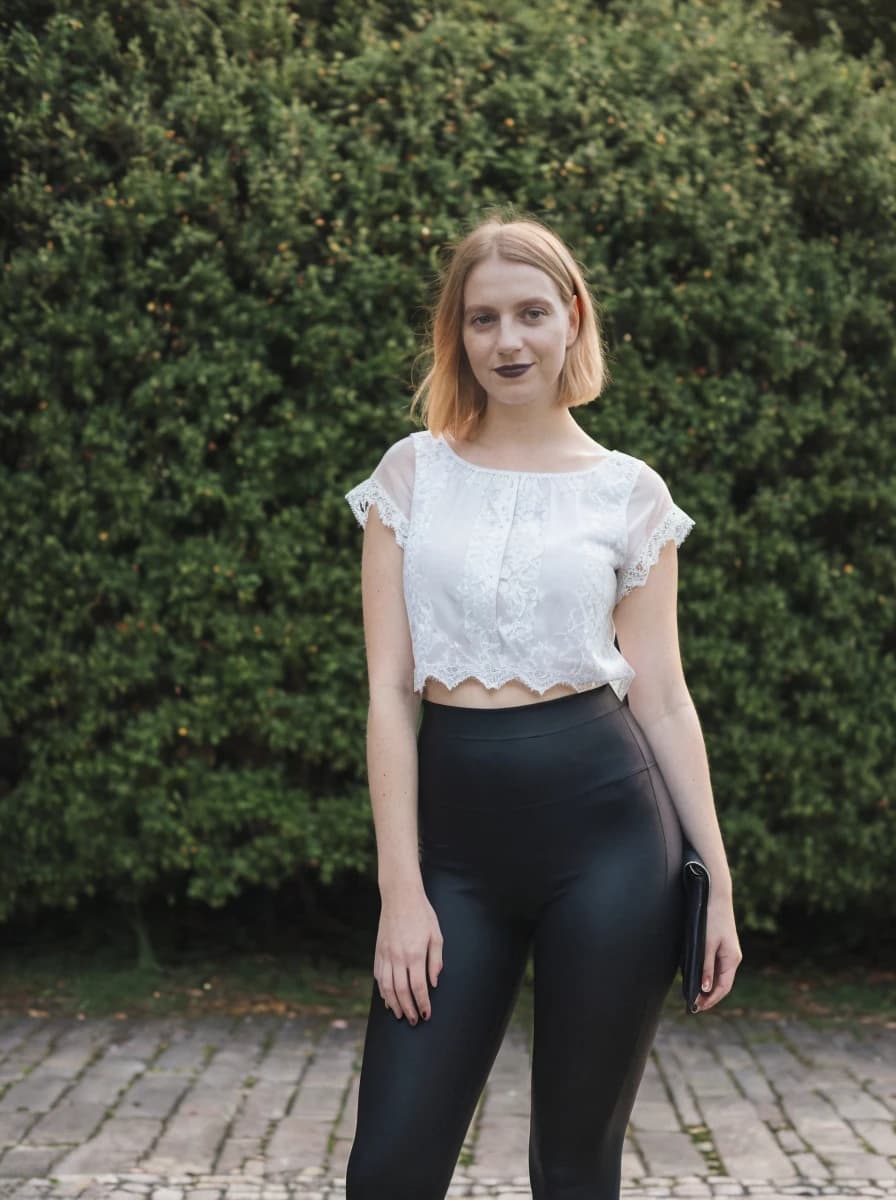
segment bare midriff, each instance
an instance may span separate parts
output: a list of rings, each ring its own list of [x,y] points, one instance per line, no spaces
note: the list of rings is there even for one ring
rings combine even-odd
[[[543,693],[535,692],[518,680],[511,680],[494,689],[488,689],[478,680],[469,677],[451,689],[437,680],[429,679],[425,682],[422,695],[424,699],[437,703],[462,707],[491,708],[516,706],[553,699],[574,693],[576,689],[566,684],[553,685]]]

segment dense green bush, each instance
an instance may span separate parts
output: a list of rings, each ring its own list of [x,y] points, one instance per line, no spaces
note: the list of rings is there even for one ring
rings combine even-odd
[[[830,33],[842,38],[844,47],[850,54],[863,55],[873,50],[875,42],[879,42],[887,58],[892,62],[896,53],[896,12],[890,0],[786,0],[768,0],[767,7],[763,2],[763,8],[774,25],[791,34],[802,45],[813,46]]]
[[[65,903],[105,890],[132,904],[150,894],[187,895],[219,905],[252,883],[370,868],[373,846],[364,763],[366,676],[360,613],[360,533],[342,497],[409,424],[410,370],[442,248],[490,203],[510,201],[550,221],[585,264],[606,320],[614,385],[578,418],[595,437],[655,464],[697,526],[680,553],[680,627],[685,670],[703,724],[744,927],[770,928],[783,908],[896,912],[893,436],[896,116],[892,70],[878,49],[857,61],[831,35],[805,52],[755,7],[651,0],[601,11],[582,0],[497,13],[474,0],[427,9],[413,3],[89,3],[42,7],[10,24],[2,45],[2,378],[0,382],[0,616],[6,657],[0,684],[0,914]]]

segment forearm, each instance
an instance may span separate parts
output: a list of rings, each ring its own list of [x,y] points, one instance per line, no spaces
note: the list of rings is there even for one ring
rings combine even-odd
[[[689,695],[680,705],[653,718],[635,715],[645,735],[674,802],[682,827],[691,844],[701,854],[711,875],[715,895],[731,894],[731,877],[713,798],[707,753],[698,715]]]
[[[415,694],[393,689],[383,689],[370,696],[367,725],[367,769],[377,848],[378,883],[382,897],[402,889],[422,887],[418,848],[417,795],[418,764],[416,734],[419,699]]]

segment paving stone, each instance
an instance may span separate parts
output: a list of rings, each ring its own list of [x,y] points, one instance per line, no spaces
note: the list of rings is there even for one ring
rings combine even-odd
[[[896,1156],[896,1129],[892,1120],[853,1120],[852,1125],[860,1137],[869,1144],[876,1153],[883,1156]]]
[[[27,1018],[11,1016],[3,1018],[3,1023],[0,1027],[0,1059],[4,1058],[14,1051],[20,1046],[33,1030],[33,1022]]]
[[[869,1093],[858,1088],[831,1089],[819,1086],[818,1090],[825,1094],[840,1116],[848,1120],[888,1120],[890,1115],[885,1106],[873,1098]]]
[[[167,1171],[177,1168],[199,1171],[210,1171],[231,1119],[225,1104],[217,1115],[207,1110],[190,1113],[181,1105],[174,1120],[171,1121],[149,1155],[141,1164],[150,1170]]]
[[[830,1178],[830,1173],[828,1169],[815,1154],[804,1151],[792,1155],[791,1160],[798,1175],[808,1178]]]
[[[36,1114],[25,1108],[19,1111],[0,1113],[0,1147],[7,1147],[14,1144],[21,1139],[25,1131],[35,1122]]]
[[[46,1072],[39,1066],[33,1073],[12,1085],[0,1100],[0,1113],[8,1113],[25,1109],[36,1113],[48,1111],[60,1096],[71,1084],[71,1076],[57,1071]]]
[[[240,1170],[247,1159],[260,1148],[260,1140],[255,1138],[249,1139],[242,1139],[232,1136],[228,1136],[215,1165],[218,1169],[225,1171]]]
[[[134,1082],[119,1100],[116,1115],[127,1118],[143,1117],[164,1120],[177,1106],[190,1085],[189,1078],[182,1075],[147,1072]]]
[[[15,1172],[0,1159],[0,1196],[20,1200],[153,1200],[152,1189],[178,1188],[183,1200],[345,1200],[344,1174],[355,1128],[363,1021],[351,1020],[342,1028],[325,1018],[288,1019],[246,1017],[193,1021],[173,1020],[0,1022],[0,1078],[16,1079],[2,1095],[9,1108],[0,1111],[0,1139],[7,1138]],[[638,1094],[622,1158],[625,1198],[754,1195],[767,1200],[803,1194],[896,1200],[896,1042],[891,1031],[856,1027],[816,1030],[794,1021],[768,1023],[726,1016],[724,1020],[661,1023]],[[530,1077],[528,1039],[513,1027],[499,1052],[477,1113],[473,1164],[457,1170],[449,1196],[529,1196],[527,1173]],[[702,1143],[719,1153],[728,1173],[711,1175],[688,1130],[703,1127]]]
[[[850,1154],[827,1150],[825,1155],[835,1179],[844,1179],[857,1178],[867,1180],[896,1179],[896,1168],[885,1157],[864,1153]]]
[[[78,1143],[87,1140],[103,1121],[107,1111],[106,1105],[102,1103],[85,1104],[67,1098],[57,1105],[41,1118],[37,1122],[28,1132],[27,1141],[39,1145]]]
[[[851,1128],[830,1110],[826,1113],[813,1109],[810,1104],[808,1112],[804,1112],[790,1100],[786,1106],[794,1127],[810,1148],[817,1146],[822,1149],[824,1157],[829,1157],[830,1153],[835,1152],[850,1154],[857,1153],[864,1153],[864,1148]]]
[[[94,1174],[115,1169],[126,1171],[135,1165],[157,1137],[161,1129],[161,1122],[150,1118],[127,1118],[111,1117],[103,1125],[96,1136],[83,1143],[65,1155],[56,1165],[58,1174]],[[3,1165],[0,1159],[0,1172]]]
[[[793,1167],[767,1127],[759,1117],[753,1104],[747,1099],[737,1096],[715,1098],[708,1121],[713,1141],[729,1174],[736,1178],[747,1173],[771,1179],[784,1179],[795,1174]]]
[[[59,1158],[59,1148],[38,1147],[19,1145],[8,1150],[0,1158],[0,1178],[4,1177],[27,1178],[48,1173],[55,1160]]]
[[[802,1138],[793,1130],[788,1128],[782,1128],[777,1130],[775,1136],[780,1146],[787,1155],[792,1158],[796,1155],[804,1153],[806,1149],[806,1145]]]
[[[629,1180],[641,1178],[646,1174],[646,1168],[639,1151],[632,1145],[631,1141],[627,1139],[624,1145],[622,1160],[621,1174],[622,1180]]]
[[[647,1101],[643,1102],[639,1099],[634,1108],[631,1119],[631,1125],[637,1131],[677,1131],[679,1126],[677,1114],[669,1101]]]
[[[638,1145],[640,1154],[648,1170],[655,1176],[701,1171],[705,1165],[702,1157],[687,1134],[677,1131],[644,1131],[639,1134]]]
[[[278,1124],[266,1148],[266,1155],[271,1171],[280,1172],[306,1166],[325,1157],[331,1125],[327,1120],[316,1121],[305,1117],[299,1118],[292,1114]]]
[[[703,1123],[703,1117],[690,1086],[686,1076],[676,1068],[675,1072],[666,1075],[666,1081],[674,1107],[680,1118],[682,1125],[687,1126],[699,1125]]]

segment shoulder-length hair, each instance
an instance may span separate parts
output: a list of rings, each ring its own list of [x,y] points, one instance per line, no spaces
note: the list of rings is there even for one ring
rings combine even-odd
[[[447,429],[455,439],[474,435],[487,408],[487,395],[472,373],[463,343],[463,308],[465,283],[470,270],[494,253],[507,261],[525,263],[544,271],[554,282],[565,305],[577,298],[580,321],[576,340],[567,351],[559,382],[557,405],[571,408],[594,400],[611,380],[605,358],[596,306],[586,285],[583,269],[560,238],[536,217],[499,211],[491,213],[455,244],[441,278],[427,333],[427,343],[420,356],[430,360],[429,370],[413,394],[410,406],[411,416],[420,404],[424,423],[435,436]]]

